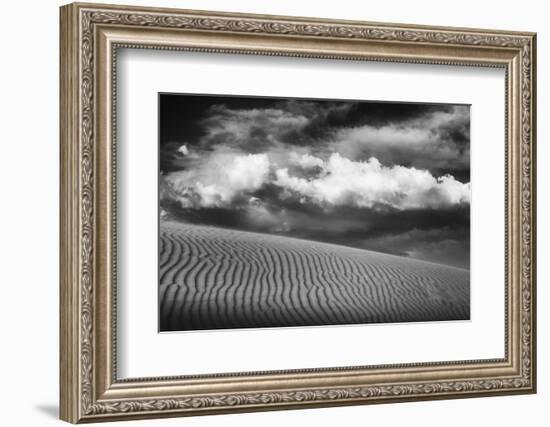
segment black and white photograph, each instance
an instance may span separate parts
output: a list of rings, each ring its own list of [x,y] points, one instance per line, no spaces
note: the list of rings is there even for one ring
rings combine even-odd
[[[202,330],[470,320],[470,105],[344,100],[159,93],[159,181],[158,185],[159,239],[159,330],[163,332]]]

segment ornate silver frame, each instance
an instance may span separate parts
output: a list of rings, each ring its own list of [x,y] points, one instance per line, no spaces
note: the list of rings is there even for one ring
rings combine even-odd
[[[274,16],[251,15],[91,4],[73,4],[61,7],[60,133],[61,137],[60,348],[61,419],[74,423],[82,422],[296,408],[527,393],[536,391],[535,288],[536,209],[535,156],[535,33],[431,27]],[[115,110],[116,54],[117,47],[144,48],[325,58],[500,67],[506,69],[506,213],[506,326],[504,359],[357,367],[183,377],[118,380],[116,374],[116,234],[114,133],[116,124]]]

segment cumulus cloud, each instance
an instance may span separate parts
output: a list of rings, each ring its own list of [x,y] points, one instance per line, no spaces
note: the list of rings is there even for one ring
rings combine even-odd
[[[184,156],[187,156],[189,153],[189,147],[188,149],[187,144],[183,144],[176,150],[179,152]]]
[[[290,162],[300,167],[305,169],[309,169],[317,167],[323,167],[324,163],[322,159],[316,157],[309,154],[304,154],[300,155],[295,152],[290,152]]]
[[[294,197],[302,203],[313,203],[323,207],[340,206],[350,206],[364,208],[384,206],[401,210],[414,209],[437,208],[470,203],[470,184],[463,184],[450,176],[434,177],[427,171],[395,165],[390,167],[384,166],[374,157],[366,161],[353,161],[334,153],[326,160],[307,154],[301,155],[291,152],[286,164],[296,164],[304,168],[318,168],[318,173],[314,176],[305,178],[290,173],[288,167],[281,167],[277,164],[272,164],[267,154],[238,155],[227,153],[220,153],[192,169],[168,174],[166,178],[178,195],[180,203],[187,207],[200,207],[225,206],[237,200],[248,201],[259,199],[250,195],[269,183],[285,190],[281,197]]]
[[[260,188],[266,181],[269,171],[269,157],[265,154],[234,155],[227,153],[220,153],[208,158],[205,162],[197,163],[195,168],[167,174],[165,179],[170,186],[177,194],[177,199],[183,207],[217,207],[229,205],[237,198],[250,193]]]
[[[363,159],[371,157],[375,157],[387,165],[396,164],[415,167],[429,170],[437,174],[446,170],[458,171],[469,170],[470,153],[469,144],[469,106],[456,106],[451,109],[444,111],[437,111],[396,124],[390,123],[379,125],[366,124],[359,126],[341,128],[337,131],[329,145],[330,149],[352,159]]]
[[[369,111],[365,114],[367,122],[356,126],[349,126],[350,116],[358,108],[356,103],[320,103],[291,100],[277,103],[265,108],[231,108],[223,104],[215,104],[209,107],[200,121],[203,131],[191,154],[189,143],[177,146],[179,170],[168,174],[166,180],[179,195],[179,201],[183,206],[196,207],[228,206],[236,201],[240,204],[249,195],[269,184],[285,189],[282,197],[295,198],[302,203],[314,203],[320,206],[350,206],[368,208],[384,206],[401,210],[445,207],[469,203],[471,184],[461,182],[446,171],[463,168],[469,172],[469,106],[458,106],[439,108],[427,108],[423,114],[409,114],[395,123]],[[297,141],[307,136],[309,144],[303,146]],[[318,130],[323,130],[321,135],[315,135]]]
[[[371,208],[380,205],[401,209],[439,208],[456,204],[470,203],[470,184],[460,183],[450,176],[434,177],[428,171],[400,166],[385,167],[374,157],[366,161],[354,162],[334,152],[326,162],[311,156],[303,156],[303,162],[322,166],[322,172],[318,177],[307,179],[290,175],[287,168],[278,169],[275,174],[276,178],[274,184],[282,187],[319,205],[331,206],[335,205],[339,206],[346,205],[367,208]]]

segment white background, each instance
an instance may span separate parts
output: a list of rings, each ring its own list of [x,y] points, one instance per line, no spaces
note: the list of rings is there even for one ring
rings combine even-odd
[[[297,58],[216,55],[200,53],[123,49],[118,56],[117,128],[118,160],[118,236],[119,258],[117,262],[119,323],[118,370],[119,378],[184,375],[206,373],[256,371],[459,360],[504,358],[504,126],[504,69],[321,60]],[[472,218],[471,321],[255,329],[157,333],[157,312],[154,304],[158,292],[157,173],[157,104],[158,92],[201,93],[355,99],[420,102],[447,102],[471,105],[471,136]],[[223,357],[217,357],[216,349],[223,349]],[[491,166],[491,174],[485,173],[488,162]]]
[[[2,332],[2,351],[0,355],[0,372],[2,411],[2,424],[33,426],[57,425],[58,377],[58,205],[58,8],[60,1],[41,0],[3,4],[1,85],[0,94],[2,110],[0,172],[2,203],[0,227],[1,282],[0,309]],[[550,338],[545,336],[550,319],[546,305],[550,300],[546,285],[549,279],[550,269],[544,261],[549,256],[550,244],[544,237],[549,235],[550,199],[545,189],[549,183],[550,171],[543,166],[550,161],[550,152],[544,141],[550,137],[547,123],[539,119],[539,175],[539,259],[539,395],[498,397],[461,400],[215,416],[187,419],[130,422],[123,425],[251,426],[306,425],[398,425],[404,422],[412,426],[517,425],[547,426],[550,379],[547,369],[550,351]],[[267,2],[230,0],[141,1],[135,0],[136,4],[278,14],[316,16],[320,17],[538,31],[539,117],[548,117],[550,113],[546,75],[550,75],[550,42],[544,3],[532,0],[487,2],[465,0],[461,2],[395,1],[382,2],[281,0]]]

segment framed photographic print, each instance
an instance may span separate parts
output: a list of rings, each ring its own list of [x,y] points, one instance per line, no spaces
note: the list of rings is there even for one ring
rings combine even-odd
[[[254,97],[171,94],[159,94],[160,164],[159,311],[161,332],[231,328],[245,328],[458,320],[470,320],[469,229],[470,190],[469,167],[469,106],[446,104],[416,104]]]
[[[84,422],[527,393],[536,391],[535,278],[536,195],[535,170],[535,33],[433,27],[91,4],[73,4],[61,7],[61,352],[61,419],[74,423]]]

